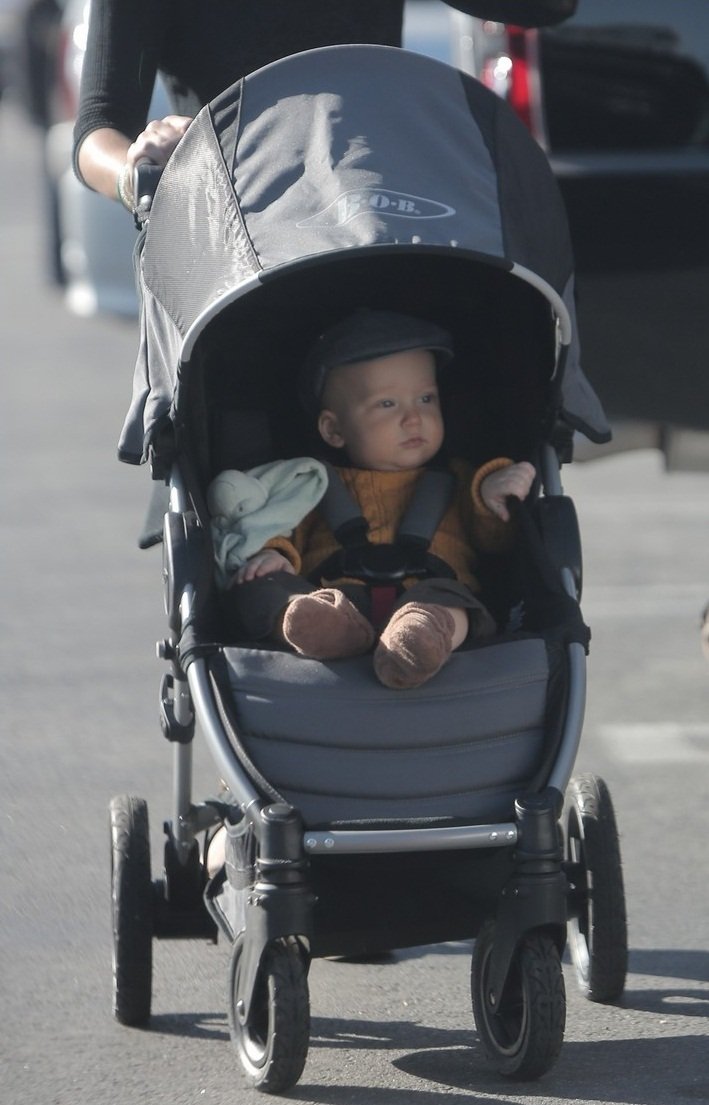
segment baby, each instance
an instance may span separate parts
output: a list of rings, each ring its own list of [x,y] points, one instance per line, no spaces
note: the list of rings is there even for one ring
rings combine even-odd
[[[318,508],[308,514],[288,538],[275,537],[241,567],[232,579],[226,599],[234,606],[243,631],[252,638],[272,638],[306,657],[325,660],[356,656],[373,650],[374,674],[387,687],[401,689],[418,687],[438,672],[453,651],[469,637],[494,634],[495,621],[476,596],[479,586],[473,574],[476,550],[499,551],[509,543],[507,496],[526,498],[536,474],[532,464],[498,458],[474,472],[462,461],[450,462],[457,487],[431,541],[430,552],[446,564],[455,578],[406,579],[385,625],[373,625],[370,591],[360,580],[320,578],[317,571],[340,546]],[[437,370],[453,356],[450,336],[435,324],[393,312],[360,310],[321,336],[306,361],[303,380],[305,400],[317,416],[317,428],[324,443],[341,454],[344,462],[337,470],[369,525],[369,540],[375,544],[395,542],[398,525],[422,473],[444,445],[444,427],[437,385]]]

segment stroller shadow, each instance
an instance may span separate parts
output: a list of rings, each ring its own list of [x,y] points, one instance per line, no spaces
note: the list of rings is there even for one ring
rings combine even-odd
[[[149,1032],[156,1034],[189,1038],[228,1042],[230,1038],[227,1026],[225,1013],[193,1013],[152,1015]]]
[[[631,978],[621,1003],[624,1007],[643,1012],[661,1013],[665,1016],[679,1015],[706,1018],[709,1014],[709,951],[687,951],[667,949],[644,949],[631,952],[629,959]],[[632,975],[689,981],[698,984],[696,988],[683,988],[675,985],[667,988],[632,989]]]
[[[629,966],[629,985],[616,1007],[666,1015],[709,1017],[709,952],[665,949],[631,950]],[[312,1042],[315,1047],[386,1048],[414,1048],[419,1035],[430,1052],[432,1043],[450,1055],[450,1048],[464,1047],[469,1062],[473,1030],[451,1031],[413,1025],[409,1022],[378,1023],[313,1017]],[[190,1013],[153,1015],[149,1030],[159,1034],[216,1040],[229,1040],[225,1013]],[[379,970],[395,967],[402,960],[420,958],[429,954],[470,955],[471,942],[462,941],[428,947],[411,948],[358,960],[362,965],[375,964]],[[696,988],[632,989],[632,975],[680,980],[697,983]],[[562,1057],[570,1047],[593,1046],[565,1043]]]
[[[709,983],[709,951],[662,949],[643,949],[639,950],[631,950],[629,958],[630,969],[634,974],[690,980],[700,983]]]
[[[372,1024],[363,1032],[362,1024],[356,1027],[340,1024],[336,1032],[328,1031],[326,1040],[313,1041],[315,1046],[361,1046],[369,1049],[409,1047],[412,1051],[392,1061],[392,1067],[421,1082],[421,1088],[359,1087],[360,1099],[371,1105],[451,1105],[475,1105],[476,1100],[487,1105],[504,1105],[513,1091],[516,1099],[555,1099],[573,1102],[584,1100],[633,1105],[666,1105],[668,1100],[706,1099],[707,1081],[704,1062],[704,1039],[694,1036],[632,1040],[612,1040],[565,1043],[560,1060],[552,1072],[540,1081],[511,1083],[488,1067],[474,1033],[420,1030],[420,1037],[426,1037],[427,1048],[413,1051],[418,1033],[402,1026],[392,1025]],[[356,1098],[357,1085],[321,1086],[301,1083],[291,1094],[294,1099],[302,1098],[325,1105],[345,1105]]]
[[[445,1091],[430,1086],[399,1088],[349,1085],[338,1087],[300,1084],[292,1094],[294,1100],[303,1095],[308,1101],[322,1102],[326,1105],[344,1105],[354,1099],[365,1100],[371,1105],[431,1105],[445,1101],[446,1105],[475,1105],[477,1090],[484,1105],[503,1105],[508,1099],[494,1096],[502,1091],[499,1077],[484,1066],[484,1060],[472,1026],[453,1030],[417,1025],[407,1021],[366,1022],[359,1020],[313,1018],[310,1048],[359,1049],[370,1051],[411,1051],[407,1055],[392,1061],[392,1066],[426,1082],[445,1086]],[[460,1090],[459,1094],[451,1093],[451,1088]]]
[[[449,1049],[455,1047],[469,1048],[474,1039],[473,1027],[454,1030],[420,1026],[408,1021],[390,1021],[384,1022],[315,1017],[312,1021],[311,1034],[311,1046],[318,1048],[341,1048],[375,1050],[399,1050],[403,1048],[415,1048],[419,1042],[430,1049],[433,1044],[436,1049]]]
[[[666,1025],[675,1016],[709,1016],[709,956],[707,952],[652,949],[630,953],[630,986],[616,1008],[661,1015],[663,1028],[648,1038],[565,1041],[558,1064],[542,1081],[544,1096],[575,1101],[583,1099],[634,1105],[664,1105],[671,1099],[709,1100],[709,1082],[705,1067],[705,1041],[703,1036],[668,1036]],[[512,1086],[488,1067],[473,1027],[456,1030],[439,1029],[405,1022],[369,1022],[314,1018],[311,1044],[315,1048],[342,1048],[405,1052],[392,1059],[393,1067],[426,1084],[419,1089],[367,1088],[368,1105],[402,1105],[406,1102],[429,1105],[437,1102],[500,1105]],[[299,1086],[299,1092],[314,1102],[341,1105],[352,1100],[353,1086],[320,1088]],[[659,989],[632,989],[632,975],[695,982],[695,987],[670,986]],[[514,1082],[514,1092],[518,1097],[539,1099],[540,1082]],[[464,943],[445,946],[452,955],[470,950]],[[412,949],[396,956],[423,954],[424,949]],[[614,1007],[599,1007],[611,1016]]]
[[[394,954],[397,959],[402,960],[428,957],[432,954],[448,956],[457,955],[471,956],[474,940],[465,940],[455,942],[443,943],[430,946],[426,945],[397,950]]]
[[[585,1100],[632,1105],[666,1105],[668,1100],[707,1099],[709,1087],[705,1066],[705,1041],[703,1036],[655,1036],[636,1040],[608,1039],[565,1043],[558,1064],[542,1081],[510,1083],[488,1066],[474,1030],[443,1030],[401,1022],[371,1022],[315,1019],[313,1025],[312,1047],[406,1051],[391,1060],[392,1067],[421,1082],[420,1088],[365,1087],[368,1105],[433,1105],[438,1103],[504,1105],[513,1089],[516,1098],[538,1100],[541,1092],[546,1098],[573,1101]],[[353,1084],[339,1087],[300,1084],[291,1096],[329,1105],[347,1105],[359,1087]]]
[[[629,986],[616,1009],[654,1014],[663,1018],[656,1034],[639,1039],[607,1039],[565,1042],[557,1066],[540,1082],[507,1082],[488,1066],[472,1023],[457,1029],[442,1029],[405,1021],[369,1021],[358,1019],[312,1017],[311,1050],[397,1052],[390,1065],[421,1083],[420,1088],[366,1087],[367,1105],[486,1105],[506,1105],[513,1086],[516,1099],[538,1099],[541,1089],[545,1097],[576,1102],[583,1099],[625,1105],[666,1105],[668,1100],[709,1100],[709,1077],[706,1073],[705,1037],[697,1035],[669,1035],[666,1026],[673,1016],[707,1017],[709,1013],[709,952],[665,949],[631,951]],[[156,1014],[151,1021],[151,1031],[163,1035],[229,1042],[225,1013]],[[328,1105],[346,1105],[366,1089],[355,1082],[340,1086],[300,1083],[289,1092],[289,1098]],[[672,985],[658,989],[632,989],[633,976],[687,981],[688,987]],[[379,967],[395,966],[398,959],[418,957],[432,950],[413,947],[378,962]],[[469,954],[468,942],[436,946],[436,953]],[[610,1018],[614,1007],[600,1007]]]
[[[581,1100],[638,1105],[665,1105],[670,1100],[706,1100],[709,1083],[706,1075],[704,1038],[695,1035],[631,1040],[626,1039],[565,1043],[559,1060],[553,1071],[539,1082],[513,1082],[515,1097],[538,1100],[541,1091],[545,1098],[577,1102]],[[454,1049],[413,1052],[394,1061],[393,1066],[411,1076],[449,1088],[467,1091],[466,1100],[475,1102],[476,1090],[485,1104],[496,1103],[491,1093],[509,1093],[513,1085],[485,1067],[480,1049]],[[370,1105],[384,1105],[390,1099],[375,1092],[369,1095]],[[442,1100],[431,1095],[429,1100]]]

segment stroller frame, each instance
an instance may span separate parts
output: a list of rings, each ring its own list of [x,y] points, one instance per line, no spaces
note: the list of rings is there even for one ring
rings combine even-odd
[[[360,46],[311,51],[253,73],[200,112],[161,176],[154,204],[139,181],[136,191],[149,230],[140,265],[144,296],[136,387],[118,455],[132,462],[153,461],[153,475],[170,486],[163,530],[163,573],[169,634],[157,651],[170,666],[160,689],[161,729],[173,746],[172,820],[166,823],[163,877],[152,880],[146,803],[123,795],[111,802],[115,1016],[124,1024],[145,1024],[150,1016],[153,937],[223,937],[232,945],[229,1018],[232,1038],[248,1080],[259,1089],[278,1093],[297,1082],[306,1060],[308,1037],[307,969],[312,958],[474,938],[472,991],[475,1020],[486,1052],[499,1072],[517,1078],[537,1078],[553,1065],[563,1041],[565,1005],[560,957],[568,939],[581,990],[593,1001],[614,1001],[624,990],[627,949],[623,887],[615,817],[605,783],[593,775],[572,779],[586,701],[585,637],[574,632],[562,639],[564,691],[551,738],[544,729],[544,762],[504,807],[511,817],[474,816],[475,804],[431,806],[433,825],[413,814],[367,814],[306,817],[244,752],[211,661],[229,648],[200,636],[203,581],[214,570],[203,496],[216,456],[194,456],[193,407],[205,425],[209,357],[216,348],[218,371],[232,351],[228,327],[252,321],[251,346],[271,364],[298,357],[319,330],[358,302],[424,314],[432,288],[431,316],[459,328],[461,363],[508,353],[505,307],[522,308],[519,334],[534,337],[535,364],[527,391],[515,360],[511,385],[522,408],[537,386],[547,389],[524,425],[538,465],[545,519],[538,532],[554,587],[579,613],[581,554],[575,514],[561,487],[560,464],[569,459],[574,428],[601,442],[608,435],[602,411],[580,370],[575,345],[572,262],[564,213],[545,157],[506,106],[470,78],[406,51]],[[228,794],[193,802],[192,745],[197,724]],[[322,103],[318,141],[300,172],[278,176],[284,159],[268,157],[268,143],[301,145],[312,141],[313,97]],[[420,868],[432,883],[424,909],[396,899],[402,884],[387,874],[390,854],[405,871]],[[387,902],[373,918],[337,896],[365,870]],[[209,879],[206,873],[207,839],[220,822],[227,828],[227,863]],[[197,267],[179,243],[191,243],[193,225],[222,225],[229,234],[205,234]],[[402,126],[391,125],[380,104],[401,105],[389,87],[411,89]],[[235,404],[258,355],[240,346],[245,361],[226,395]],[[491,336],[466,334],[475,307],[491,314]],[[432,151],[423,159],[408,120],[414,116]],[[342,130],[370,141],[351,159]],[[273,993],[289,988],[297,1015],[283,1011]],[[532,976],[548,987],[536,1004]],[[310,300],[317,305],[316,318],[301,318]],[[501,437],[512,440],[517,409]],[[335,167],[322,192],[323,165]]]
[[[268,921],[245,928],[244,1016],[248,1018],[256,976],[265,948],[271,941],[296,933],[308,946],[312,931],[309,910],[310,889],[303,870],[306,856],[489,849],[514,849],[518,858],[498,919],[500,936],[494,945],[489,977],[489,1001],[494,1006],[500,1001],[520,934],[541,924],[554,931],[560,953],[564,948],[569,887],[563,871],[557,824],[581,736],[586,692],[585,649],[579,642],[568,643],[569,695],[561,743],[545,793],[518,801],[515,821],[478,825],[406,829],[304,830],[292,808],[273,804],[264,799],[235,759],[213,696],[205,660],[195,659],[185,673],[181,671],[170,642],[163,642],[159,652],[173,663],[173,674],[162,684],[161,709],[165,734],[174,744],[174,806],[169,838],[183,871],[194,861],[196,836],[220,819],[215,803],[192,804],[192,740],[196,712],[217,771],[256,833],[261,853],[274,860],[275,881],[260,881],[254,916]],[[556,452],[548,445],[543,453],[543,484],[548,497],[563,495]],[[179,471],[170,476],[170,513],[181,518],[190,508]],[[181,594],[178,617],[183,626],[192,619],[193,587],[188,582]],[[577,600],[578,562],[560,568],[566,592]],[[211,913],[230,942],[236,937],[225,915],[212,907]],[[180,562],[182,553],[172,545],[168,554],[174,565]],[[193,935],[193,912],[187,914],[185,935]],[[176,918],[171,918],[169,936],[176,936]],[[173,867],[173,878],[180,879],[179,867]]]

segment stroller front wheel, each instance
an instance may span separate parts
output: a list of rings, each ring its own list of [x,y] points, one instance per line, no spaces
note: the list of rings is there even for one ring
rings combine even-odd
[[[297,940],[292,937],[275,940],[266,947],[258,973],[248,1019],[243,1016],[242,970],[243,935],[236,938],[232,951],[229,976],[229,1022],[231,1037],[245,1075],[251,1085],[264,1092],[279,1093],[294,1085],[303,1071],[309,1046],[310,1020],[307,967]]]
[[[113,1015],[121,1024],[132,1026],[144,1025],[150,1019],[152,987],[153,892],[151,878],[149,829],[147,804],[143,799],[126,796],[112,798],[109,809],[111,848],[112,918],[113,924]]]
[[[550,935],[540,929],[522,935],[516,950],[499,1007],[492,1006],[489,997],[490,970],[495,931],[495,923],[488,920],[475,941],[471,974],[471,993],[475,1023],[486,1055],[500,1074],[519,1080],[537,1079],[552,1067],[561,1050],[565,1026],[566,1004],[563,976],[558,948]]]

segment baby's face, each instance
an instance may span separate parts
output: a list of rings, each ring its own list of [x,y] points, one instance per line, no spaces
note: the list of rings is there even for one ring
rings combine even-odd
[[[346,449],[351,464],[362,468],[384,471],[397,471],[417,468],[428,462],[440,449],[445,435],[437,388],[435,358],[429,350],[416,349],[336,368],[329,374],[323,398],[324,408],[319,417],[319,430],[325,441],[333,447]]]

